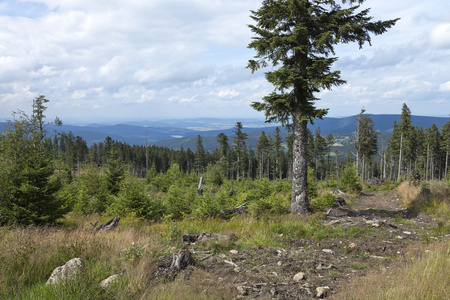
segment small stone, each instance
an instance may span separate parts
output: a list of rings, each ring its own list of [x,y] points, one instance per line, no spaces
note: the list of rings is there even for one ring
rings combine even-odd
[[[239,267],[235,267],[234,270],[234,272],[239,273],[240,272],[240,268]]]
[[[378,222],[373,222],[372,224],[372,228],[373,227],[377,228],[381,226],[380,225]]]
[[[327,286],[322,286],[324,287],[317,287],[316,290],[316,297],[319,298],[325,298],[327,296],[328,292],[328,290],[331,288]]]
[[[270,274],[274,276],[278,276],[277,272],[271,272]]]
[[[248,292],[247,287],[243,286],[237,286],[238,293],[241,295],[248,295]]]
[[[227,256],[223,253],[222,253],[217,256],[220,258],[225,259],[226,257]]]
[[[403,231],[404,234],[411,235],[412,233],[408,231]]]
[[[301,281],[301,280],[305,279],[305,273],[303,272],[298,272],[300,273],[295,274],[293,278],[294,281],[297,282]]]
[[[399,239],[400,239],[400,240],[404,238],[401,236],[397,236],[394,238]]]
[[[335,224],[340,223],[340,220],[333,220],[328,223],[326,224],[330,226]]]
[[[351,248],[355,248],[356,246],[356,244],[355,243],[351,243],[351,245],[350,243],[348,247]]]
[[[278,261],[277,264],[277,266],[281,267],[282,266],[282,262],[280,261]]]
[[[112,284],[120,278],[120,274],[115,274],[102,281],[101,280],[100,286],[102,289],[106,289]]]
[[[322,252],[332,254],[333,252],[333,250],[329,249],[322,249]]]
[[[235,255],[239,253],[239,251],[237,250],[230,250],[230,254],[231,254]]]

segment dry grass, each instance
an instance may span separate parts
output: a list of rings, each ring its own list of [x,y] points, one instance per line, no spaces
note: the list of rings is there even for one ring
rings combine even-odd
[[[450,188],[447,184],[440,182],[427,182],[428,189],[420,186],[415,186],[406,181],[400,184],[395,190],[403,201],[403,205],[413,209],[418,212],[425,212],[436,216],[442,218],[447,221],[450,214]]]
[[[415,186],[410,183],[412,182],[406,181],[401,182],[399,185],[395,190],[397,193],[401,198],[403,202],[403,205],[407,207],[411,206],[414,202],[418,200],[421,195],[422,187],[420,186]]]
[[[447,240],[428,245],[419,244],[421,245],[410,246],[407,253],[404,261],[396,265],[388,271],[384,269],[378,272],[362,278],[356,279],[351,285],[340,293],[334,296],[333,299],[372,299],[376,300],[391,299],[450,299],[450,242]]]
[[[249,217],[238,217],[226,220],[212,218],[186,219],[180,221],[146,222],[131,218],[123,218],[118,228],[109,232],[93,232],[90,223],[107,221],[111,218],[96,216],[87,217],[76,215],[68,215],[63,227],[57,228],[42,227],[14,228],[0,227],[0,299],[171,299],[232,299],[236,291],[198,268],[189,268],[173,282],[161,282],[153,279],[151,275],[156,269],[157,259],[177,250],[183,246],[181,239],[181,234],[206,232],[233,235],[238,239],[229,239],[210,246],[214,251],[226,251],[233,247],[244,248],[256,245],[264,247],[271,246],[282,246],[291,239],[308,238],[319,239],[322,231],[325,237],[332,235],[331,228],[321,226],[318,220],[323,216],[319,214],[307,217],[300,217],[294,214],[257,218]],[[63,264],[73,257],[82,257],[86,263],[86,271],[82,277],[71,285],[51,289],[44,284],[54,268]],[[447,242],[447,252],[436,248],[418,261],[434,259],[438,262],[427,261],[409,270],[430,270],[431,273],[449,277],[448,270],[444,273],[435,266],[439,264],[449,269],[449,255]],[[127,274],[116,284],[105,291],[98,287],[99,281],[125,270]],[[410,277],[402,278],[407,275],[392,273],[391,278],[402,276],[401,284],[416,285],[415,277],[419,277],[418,282],[422,282],[419,274],[411,273]],[[142,250],[142,254],[131,257],[126,254],[133,242]],[[434,279],[426,283],[431,285],[435,281],[436,287],[426,287],[422,289],[439,291],[440,282]],[[410,253],[424,254],[424,249],[413,250]],[[442,256],[448,260],[442,262]],[[374,296],[368,299],[380,299]],[[396,297],[386,299],[402,299]]]

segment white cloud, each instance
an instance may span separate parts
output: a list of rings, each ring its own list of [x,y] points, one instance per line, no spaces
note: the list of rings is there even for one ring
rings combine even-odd
[[[443,92],[450,92],[450,81],[448,81],[444,83],[439,85],[438,91]]]
[[[431,33],[430,37],[431,39],[431,43],[435,48],[442,49],[450,49],[450,23],[444,23],[436,26]]]
[[[220,98],[231,99],[235,98],[241,95],[241,93],[240,92],[235,90],[236,89],[228,89],[224,90],[220,90],[217,92],[211,92],[210,95],[215,96]]]
[[[32,97],[43,94],[50,100],[49,109],[61,118],[68,117],[75,120],[77,115],[94,118],[115,115],[130,119],[141,118],[183,116],[211,116],[258,115],[263,119],[263,114],[252,110],[249,104],[272,92],[274,88],[264,80],[264,71],[253,74],[245,67],[255,52],[246,48],[252,35],[247,26],[251,22],[250,9],[256,10],[261,4],[260,0],[63,0],[34,0],[28,1],[8,1],[0,3],[0,118],[8,117],[13,109],[30,109]],[[401,101],[410,100],[412,105],[435,99],[442,99],[440,92],[448,92],[450,29],[450,2],[439,0],[422,1],[417,0],[369,1],[363,5],[374,7],[371,12],[378,19],[402,17],[396,26],[381,36],[374,37],[372,47],[366,46],[361,50],[354,44],[337,47],[338,60],[335,69],[342,71],[342,76],[349,84],[320,93],[322,100],[317,103],[330,108],[330,114],[348,115],[358,112],[363,104],[369,113],[401,111]],[[437,112],[450,110],[449,104],[444,101],[433,108]]]

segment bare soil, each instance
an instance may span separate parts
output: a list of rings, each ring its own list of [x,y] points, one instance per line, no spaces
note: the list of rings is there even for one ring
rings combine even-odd
[[[310,299],[318,297],[316,288],[324,287],[325,293],[322,297],[331,297],[346,287],[353,278],[366,275],[370,272],[388,270],[394,262],[402,260],[407,244],[428,239],[437,221],[427,215],[417,215],[402,206],[401,201],[395,191],[374,191],[360,195],[351,205],[331,209],[322,221],[327,226],[364,229],[353,237],[328,237],[319,241],[303,239],[291,243],[285,248],[263,248],[257,247],[237,252],[215,255],[197,254],[198,263],[185,269],[184,276],[188,279],[193,274],[201,272],[204,279],[200,282],[206,286],[227,289],[230,298],[239,299]],[[303,271],[303,278],[295,282],[294,275]]]

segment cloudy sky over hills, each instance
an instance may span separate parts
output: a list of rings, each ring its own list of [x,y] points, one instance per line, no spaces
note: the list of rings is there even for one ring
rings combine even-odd
[[[0,1],[0,118],[10,118],[13,110],[21,109],[29,112],[33,97],[43,94],[51,101],[46,116],[58,116],[64,121],[118,121],[163,118],[196,117],[249,117],[264,118],[263,114],[252,110],[249,104],[272,91],[271,85],[266,82],[262,72],[252,74],[245,66],[255,53],[247,47],[252,35],[247,26],[251,21],[249,11],[258,9],[262,1],[254,0],[56,0],[13,1]],[[361,50],[354,44],[339,46],[336,55],[340,58],[334,68],[340,70],[346,85],[321,93],[318,107],[330,107],[329,116],[346,116],[358,114],[363,106],[371,114],[399,114],[404,101],[415,115],[446,116],[450,115],[450,0],[367,0],[363,8],[372,7],[371,14],[376,19],[402,18],[397,25],[382,36],[374,37],[372,46],[367,45]]]

